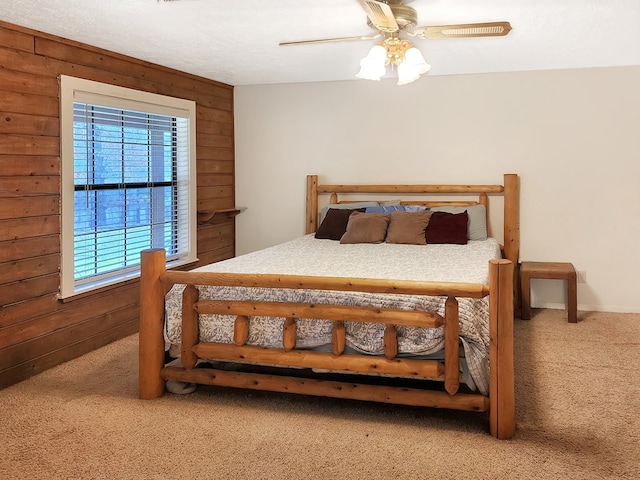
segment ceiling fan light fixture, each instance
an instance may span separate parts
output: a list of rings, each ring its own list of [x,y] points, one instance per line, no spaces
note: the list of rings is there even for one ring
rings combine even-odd
[[[386,65],[390,64],[397,67],[398,77],[398,85],[404,85],[412,82],[416,80],[423,74],[427,72],[431,67],[425,60],[420,51],[409,42],[396,36],[391,36],[386,38],[383,42],[372,47],[368,54],[360,62],[360,70],[356,76],[358,78],[378,81],[386,74]]]

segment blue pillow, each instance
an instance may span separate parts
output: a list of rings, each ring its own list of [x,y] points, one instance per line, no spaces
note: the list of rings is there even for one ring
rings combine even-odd
[[[405,211],[405,207],[401,205],[393,205],[389,206],[377,206],[367,207],[365,211],[365,213],[391,213],[395,211]]]

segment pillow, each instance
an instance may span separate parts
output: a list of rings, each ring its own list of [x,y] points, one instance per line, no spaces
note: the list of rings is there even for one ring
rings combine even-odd
[[[339,240],[345,233],[350,215],[355,212],[364,212],[365,208],[357,209],[338,209],[331,208],[327,212],[321,224],[317,230],[314,238],[322,239]]]
[[[437,212],[444,212],[458,214],[467,211],[469,219],[468,222],[468,230],[467,234],[469,240],[487,240],[486,210],[484,205],[475,205],[462,207],[456,206],[446,206],[434,207],[430,210]]]
[[[349,218],[346,231],[340,240],[340,244],[371,243],[381,243],[384,241],[390,218],[390,214],[370,214],[358,212],[353,212]]]
[[[366,208],[365,213],[391,213],[395,211],[404,211],[405,207],[401,205],[383,206],[382,204],[381,206],[369,207]]]
[[[429,222],[433,212],[424,210],[426,211],[416,212],[396,211],[391,214],[386,241],[387,243],[402,244],[410,244],[425,245],[426,241],[425,230]]]
[[[445,243],[467,245],[467,235],[468,215],[466,211],[458,214],[443,212],[433,212],[425,232],[426,244],[440,244]]]
[[[370,207],[374,207],[380,205],[375,201],[367,201],[363,202],[344,203],[336,204],[330,204],[320,210],[319,225],[323,222],[325,216],[329,209],[356,209]]]

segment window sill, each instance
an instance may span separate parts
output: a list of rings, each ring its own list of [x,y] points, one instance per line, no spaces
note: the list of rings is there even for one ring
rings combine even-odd
[[[88,291],[65,297],[58,297],[58,303],[70,303],[75,301],[82,300],[94,296],[98,296],[105,293],[116,289],[130,286],[139,282],[139,275],[138,277],[120,281],[120,282],[93,289]]]
[[[63,304],[85,299],[89,297],[99,296],[120,288],[126,288],[139,283],[140,277],[139,272],[135,277],[122,280],[116,282],[79,293],[64,297],[58,297],[58,302]],[[198,259],[194,260],[170,267],[166,270],[189,270],[195,268],[198,263]]]

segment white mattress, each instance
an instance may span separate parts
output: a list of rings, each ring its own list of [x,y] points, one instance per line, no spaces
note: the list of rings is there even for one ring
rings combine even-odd
[[[482,241],[471,241],[466,245],[426,245],[364,244],[344,245],[336,241],[315,239],[312,234],[276,246],[199,268],[194,271],[372,278],[450,282],[488,283],[488,261],[501,256],[498,242],[492,238]],[[254,289],[231,287],[199,287],[200,298],[211,298],[245,300],[260,298],[265,300],[286,302],[323,303],[414,309],[444,313],[445,297],[432,297],[350,292],[292,290],[282,289]],[[474,386],[482,393],[489,394],[489,335],[487,299],[477,300],[459,298],[460,336],[464,348],[466,361]],[[431,329],[400,327],[398,331],[399,354],[430,355],[444,348],[443,328]],[[370,354],[383,354],[383,324],[346,323],[347,345],[360,352]],[[332,322],[320,320],[304,319],[297,321],[296,348],[314,348],[330,344]],[[275,347],[282,347],[282,319],[251,317],[248,344]],[[235,316],[201,315],[199,321],[201,341],[232,343]],[[180,344],[182,286],[176,285],[166,296],[166,340],[172,344]]]

